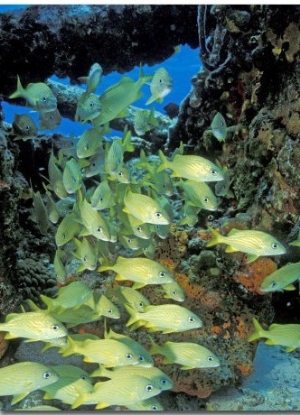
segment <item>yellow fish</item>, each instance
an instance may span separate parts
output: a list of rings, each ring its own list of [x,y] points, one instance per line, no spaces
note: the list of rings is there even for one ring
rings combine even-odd
[[[115,332],[111,329],[110,328],[109,333],[106,328],[106,323],[105,326],[105,331],[104,335],[105,339],[111,339],[116,340],[122,343],[130,348],[138,357],[139,362],[139,366],[146,367],[152,367],[154,363],[152,358],[149,352],[137,341],[128,336],[120,334]]]
[[[130,280],[135,282],[133,288],[140,288],[148,284],[165,284],[173,281],[173,276],[168,269],[159,263],[150,259],[146,258],[127,258],[120,256],[118,256],[116,263],[112,265],[108,263],[104,263],[97,269],[100,271],[112,270],[117,273],[116,280]]]
[[[27,312],[22,314],[12,313],[7,316],[5,322],[0,324],[0,330],[9,332],[5,336],[6,339],[18,338],[21,337],[26,338],[30,341],[57,339],[67,335],[67,331],[63,324],[58,321],[51,316],[41,312]]]
[[[161,67],[156,70],[154,74],[150,85],[151,97],[147,100],[146,105],[150,104],[154,101],[161,103],[166,95],[170,93],[173,85],[173,82],[171,77],[167,70],[165,68]]]
[[[105,241],[111,241],[111,234],[109,226],[105,218],[88,203],[86,199],[82,199],[84,200],[79,202],[79,208],[81,217],[81,221],[86,229],[86,233],[85,231],[81,232],[81,236],[93,235],[98,239]]]
[[[90,94],[87,96],[83,92],[83,96],[79,99],[76,110],[75,117],[75,121],[79,121],[83,124],[87,122],[88,121],[92,121],[98,118],[102,111],[102,105],[99,99],[99,97],[94,94]]]
[[[63,251],[58,248],[55,253],[54,262],[54,269],[57,280],[62,284],[64,284],[66,279],[67,274],[65,266],[63,263],[62,259]]]
[[[162,390],[167,390],[172,389],[173,383],[171,379],[162,371],[158,368],[153,366],[147,368],[139,366],[129,366],[115,367],[111,370],[105,368],[101,366],[96,371],[91,374],[91,376],[102,377],[106,377],[110,379],[120,378],[120,382],[124,375],[125,376],[132,374],[133,375],[138,375],[143,376],[149,379],[149,380],[153,380],[159,384]]]
[[[74,158],[70,158],[66,163],[65,167],[64,168],[62,178],[64,186],[67,192],[67,193],[72,194],[76,192],[77,190],[81,188],[82,184],[82,176],[80,167],[76,160]]]
[[[165,169],[169,169],[173,170],[171,176],[184,178],[201,182],[219,181],[224,179],[224,176],[222,170],[209,160],[205,158],[199,156],[191,155],[186,155],[176,154],[171,162],[165,156],[161,150],[159,150],[159,156],[162,164],[158,167],[157,172]]]
[[[253,317],[254,331],[248,338],[248,342],[250,342],[262,338],[267,338],[265,344],[270,345],[279,345],[285,347],[287,352],[290,352],[300,347],[300,324],[273,324],[269,326],[268,330],[264,330],[259,323],[254,317]]]
[[[138,355],[133,352],[130,347],[119,341],[111,339],[105,339],[93,340],[87,339],[79,343],[68,335],[68,342],[65,347],[61,347],[59,351],[64,357],[73,354],[80,354],[84,356],[83,360],[86,362],[92,362],[101,364],[107,367],[135,365],[139,363]]]
[[[81,230],[82,226],[77,222],[75,213],[73,212],[68,214],[63,218],[58,227],[55,236],[55,241],[57,246],[60,247],[64,245],[71,240],[74,236],[76,234]]]
[[[71,308],[75,310],[88,301],[92,300],[93,293],[89,287],[82,281],[74,281],[69,284],[65,286],[60,288],[58,292],[58,296],[54,299],[41,294],[41,300],[46,304],[49,311],[51,312],[53,311],[57,313],[61,312],[65,309]]]
[[[128,374],[124,375],[121,383],[119,378],[112,379],[104,382],[99,382],[94,385],[94,391],[91,393],[80,393],[80,395],[72,405],[72,410],[83,404],[96,404],[96,409],[102,409],[114,405],[120,405],[125,406],[143,400],[150,398],[159,394],[162,390],[159,384],[153,380],[151,380],[140,375]]]
[[[95,249],[89,242],[87,238],[83,237],[81,241],[76,238],[73,238],[73,242],[75,243],[77,249],[74,253],[73,251],[73,255],[81,261],[81,265],[78,267],[76,271],[79,272],[86,270],[90,270],[92,271],[96,269],[98,261],[98,258],[97,253]]]
[[[142,136],[147,132],[151,130],[156,126],[156,128],[159,124],[155,117],[154,112],[154,108],[152,108],[151,111],[139,109],[136,109],[134,116],[133,123],[135,131],[138,136]]]
[[[125,407],[131,411],[137,411],[135,412],[146,411],[164,411],[163,407],[158,400],[154,397],[153,397],[131,404],[127,404]]]
[[[101,80],[102,74],[103,74],[103,70],[100,64],[96,63],[94,63],[91,67],[89,73],[87,77],[79,77],[78,80],[83,83],[87,83],[87,89],[85,93],[84,92],[85,96],[86,96],[94,92],[97,88]]]
[[[109,185],[107,180],[105,180],[100,183],[96,188],[93,193],[91,197],[91,205],[94,209],[99,210],[101,210],[109,208],[116,205],[114,194],[111,189]]]
[[[129,187],[125,191],[124,203],[125,207],[123,209],[124,212],[130,214],[140,220],[140,223],[160,224],[165,225],[169,224],[170,220],[169,216],[163,207],[156,201],[150,197],[139,193],[132,193]]]
[[[185,196],[184,200],[191,205],[203,209],[211,211],[217,210],[218,205],[216,197],[209,186],[205,182],[201,182],[192,180],[180,180],[177,185],[182,188],[184,192],[184,196]]]
[[[52,130],[56,128],[61,124],[62,118],[58,109],[57,108],[53,111],[45,112],[40,112],[39,115],[39,129],[43,131],[44,130]]]
[[[54,155],[55,154],[51,153],[48,164],[48,173],[49,177],[50,187],[60,199],[65,199],[68,195],[63,183],[63,174],[59,167],[57,166],[58,161]]]
[[[275,271],[266,277],[263,281],[259,289],[264,292],[271,292],[287,290],[288,291],[295,290],[293,283],[300,280],[300,261],[295,263],[291,263],[280,268]]]
[[[162,333],[169,333],[186,331],[202,327],[203,324],[200,318],[193,312],[181,306],[172,304],[166,304],[162,305],[151,305],[147,306],[145,312],[141,313],[137,312],[129,306],[125,305],[126,309],[131,316],[126,325],[127,326],[133,325],[132,331],[141,326],[145,326],[150,331],[162,331]]]
[[[152,79],[152,76],[145,76],[145,75],[141,66],[139,78],[136,82],[131,77],[124,77],[117,83],[108,88],[100,95],[99,100],[102,106],[102,110],[99,116],[93,119],[92,122],[93,126],[103,125],[116,118],[120,118],[126,116],[128,106],[140,98],[142,94],[140,90],[144,83]]]
[[[212,133],[217,140],[221,142],[226,140],[227,132],[227,127],[226,122],[223,116],[220,112],[217,112],[212,121],[211,125],[211,129],[205,131],[205,135],[209,133]]]
[[[175,342],[167,341],[161,346],[157,345],[150,337],[152,345],[150,352],[152,354],[160,354],[164,356],[163,363],[166,364],[173,364],[175,363],[181,365],[181,370],[187,370],[197,368],[209,368],[216,367],[220,366],[220,361],[216,355],[206,348],[196,343],[188,342]]]
[[[37,111],[46,112],[50,111],[54,111],[57,107],[57,100],[52,91],[45,83],[31,83],[24,89],[20,81],[19,76],[17,76],[17,90],[8,97],[11,99],[21,97],[25,99],[31,107]]]
[[[32,189],[33,203],[33,209],[31,210],[31,214],[30,218],[36,223],[40,231],[43,235],[46,235],[49,227],[48,212],[41,195],[39,191],[35,192]]]
[[[162,285],[162,289],[163,289],[165,293],[164,298],[169,298],[175,301],[182,302],[184,301],[186,297],[185,294],[184,290],[181,287],[176,280],[172,281],[172,282],[165,284]]]
[[[103,135],[100,129],[96,128],[90,128],[86,130],[83,133],[80,137],[76,145],[76,153],[78,158],[84,158],[92,156],[97,152],[98,148],[102,146],[102,141]]]
[[[53,406],[47,405],[38,405],[33,407],[29,407],[18,409],[14,409],[14,411],[36,411],[40,412],[61,411],[61,410]]]
[[[144,311],[146,306],[151,304],[150,303],[150,302],[145,296],[135,289],[131,287],[122,286],[118,285],[117,287],[106,292],[108,296],[116,296],[119,300],[120,302],[128,304],[137,311],[139,312],[143,312]],[[171,283],[167,284],[163,284],[162,286],[165,286],[171,284]]]
[[[227,236],[223,236],[211,227],[208,227],[211,232],[213,237],[206,245],[208,248],[217,244],[224,243],[228,245],[225,251],[226,252],[230,253],[239,251],[248,254],[248,258],[246,264],[255,261],[259,256],[278,255],[283,255],[286,251],[285,247],[273,236],[264,232],[255,230],[244,230],[232,229]]]
[[[14,117],[12,123],[12,134],[18,136],[14,139],[23,139],[23,141],[26,141],[27,139],[31,139],[37,136],[38,131],[36,125],[34,121],[29,115],[25,114],[14,114]]]
[[[26,397],[31,392],[42,388],[47,385],[51,385],[60,379],[53,369],[39,363],[29,361],[23,362],[17,363],[4,367],[0,368],[0,396],[5,396],[14,395],[11,404],[13,405]]]
[[[52,399],[57,399],[67,404],[72,405],[79,396],[79,392],[82,393],[91,393],[93,390],[93,386],[90,381],[80,378],[76,379],[64,378],[60,378],[54,383],[41,389],[46,392],[42,398],[47,400]]]

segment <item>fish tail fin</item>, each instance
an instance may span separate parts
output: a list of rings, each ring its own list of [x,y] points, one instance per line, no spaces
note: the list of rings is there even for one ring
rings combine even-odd
[[[264,331],[264,330],[259,323],[258,320],[253,317],[254,332],[251,334],[249,336],[247,340],[249,342],[253,341],[259,338],[263,337]]]
[[[21,83],[19,76],[17,74],[17,87],[16,91],[12,93],[9,97],[11,99],[21,97],[23,96],[25,91]]]
[[[84,392],[78,388],[79,387],[74,386],[77,393],[78,393],[78,397],[76,398],[72,404],[71,408],[74,409],[75,409],[81,405],[82,405],[87,401],[88,397],[90,394],[86,392]]]
[[[140,67],[139,80],[142,86],[145,82],[146,83],[152,80],[153,76],[154,75],[145,75],[145,74],[143,70],[142,64],[140,62]]]
[[[165,155],[164,154],[160,149],[158,154],[159,156],[161,161],[161,165],[158,167],[157,172],[159,172],[169,167],[169,162]]]
[[[160,346],[155,343],[152,337],[148,334],[149,340],[150,338],[151,346],[149,352],[151,355],[156,354],[161,354],[160,349],[161,349]]]
[[[208,227],[212,235],[212,239],[206,244],[206,247],[210,247],[220,243],[223,243],[223,238],[221,234],[219,233],[214,229],[209,226]]]
[[[67,336],[67,341],[66,345],[62,346],[59,348],[59,352],[63,357],[71,355],[77,353],[77,344],[75,340],[73,340],[71,336]]]
[[[154,107],[152,107],[149,114],[148,123],[154,126],[159,126],[159,124],[156,118],[155,117],[155,112]]]
[[[40,296],[41,300],[45,303],[48,309],[49,312],[52,308],[53,310],[53,299],[42,294]]]
[[[126,327],[127,327],[133,324],[139,319],[138,317],[138,313],[133,308],[126,304],[124,304],[124,306],[126,310],[130,315],[130,317],[127,323],[126,322]]]

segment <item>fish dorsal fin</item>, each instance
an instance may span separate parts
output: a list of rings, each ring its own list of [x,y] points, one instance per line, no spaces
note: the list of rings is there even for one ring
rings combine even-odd
[[[272,331],[270,330],[275,329],[279,327],[281,325],[279,324],[274,323],[270,325],[268,331]]]
[[[6,322],[5,320],[6,323],[9,322],[19,315],[18,313],[13,313],[9,314],[6,318]]]
[[[227,236],[231,236],[236,234],[240,232],[241,231],[235,228],[232,228],[228,234]]]

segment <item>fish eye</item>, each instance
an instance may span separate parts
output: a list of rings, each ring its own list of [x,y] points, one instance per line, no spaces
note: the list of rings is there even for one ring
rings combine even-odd
[[[211,173],[213,175],[217,174],[217,172],[214,168],[213,170],[212,168]]]
[[[25,128],[28,132],[30,130],[30,126],[28,125],[26,125]]]
[[[96,231],[100,233],[103,233],[103,231],[101,227],[97,227]]]
[[[85,262],[87,262],[87,257],[85,255],[83,258],[84,263]]]
[[[111,309],[109,309],[106,311],[110,314],[114,313],[113,312],[113,310]]]
[[[155,411],[158,410],[158,407],[154,405],[152,405],[151,408],[151,410]]]
[[[132,242],[133,242],[131,238],[128,238],[127,241],[130,245]]]
[[[207,197],[205,197],[204,200],[205,203],[208,203],[209,202],[209,198]]]
[[[272,288],[276,286],[276,282],[274,280],[270,285]]]
[[[153,390],[153,386],[151,385],[147,385],[146,387],[146,391],[149,392],[151,392]]]
[[[81,379],[86,380],[87,378],[84,374],[83,376],[82,374]]]
[[[139,302],[139,306],[142,307],[144,306],[144,304],[141,300],[141,302]]]
[[[103,202],[103,197],[99,197],[99,202]]]
[[[195,318],[190,316],[189,318],[189,322],[192,322],[190,323],[195,322]]]
[[[43,98],[42,96],[42,101],[45,102],[47,101],[47,97],[45,95]]]
[[[211,356],[210,356],[206,359],[210,362],[211,362],[215,359]]]
[[[142,227],[140,226],[138,226],[137,229],[138,232],[141,232],[142,231]]]
[[[164,277],[166,276],[166,273],[162,271],[159,273],[159,276],[163,278]]]
[[[163,215],[159,212],[156,212],[156,214],[155,214],[157,218],[163,217],[161,216]]]
[[[123,176],[123,172],[121,171],[119,171],[118,174],[121,178]]]
[[[43,378],[45,379],[49,379],[51,377],[51,373],[50,372],[46,372],[43,374]]]
[[[129,353],[126,355],[127,360],[128,358],[130,361],[133,357],[133,355]]]
[[[139,355],[139,361],[142,362],[145,360],[143,356],[141,355]]]
[[[95,104],[95,102],[93,101],[90,102],[90,107],[93,108]]]
[[[84,147],[84,150],[88,150],[89,149],[89,145],[87,143]]]
[[[52,328],[53,330],[57,331],[59,328],[59,326],[57,325],[53,325]]]
[[[167,383],[167,379],[164,378],[160,380],[160,382],[162,385],[166,385]]]
[[[276,249],[280,246],[276,243],[272,243],[271,247],[274,249]]]

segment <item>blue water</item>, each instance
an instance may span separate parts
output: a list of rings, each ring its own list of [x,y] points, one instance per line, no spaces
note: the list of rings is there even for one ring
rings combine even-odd
[[[155,102],[146,107],[145,103],[151,94],[149,85],[144,85],[142,89],[143,96],[137,101],[132,104],[136,106],[150,109],[153,104],[155,110],[165,113],[163,107],[171,102],[177,103],[179,105],[190,91],[191,87],[190,79],[199,71],[201,65],[199,55],[199,48],[192,49],[186,45],[180,45],[180,51],[174,54],[168,59],[153,66],[143,65],[144,74],[153,74],[156,69],[162,66],[166,68],[173,80],[173,87],[171,92],[166,96],[161,104]],[[107,88],[111,85],[117,82],[124,76],[129,76],[136,80],[139,76],[139,67],[136,67],[129,72],[122,74],[114,72],[102,77],[102,80],[95,93],[100,95]],[[38,113],[32,111],[30,108],[8,104],[7,102],[3,101],[2,104],[5,115],[5,121],[11,123],[13,119],[14,113],[23,114],[28,114],[38,123]],[[72,122],[71,120],[63,118],[62,122],[58,128],[50,132],[55,133],[60,132],[67,136],[73,134],[77,136],[87,129],[87,125],[82,125],[78,122]],[[0,13],[12,10],[27,7],[20,5],[0,5]],[[51,78],[65,84],[69,83],[69,78],[60,79],[53,75]],[[97,62],[101,65],[101,61]],[[81,74],[83,76],[88,74]]]

